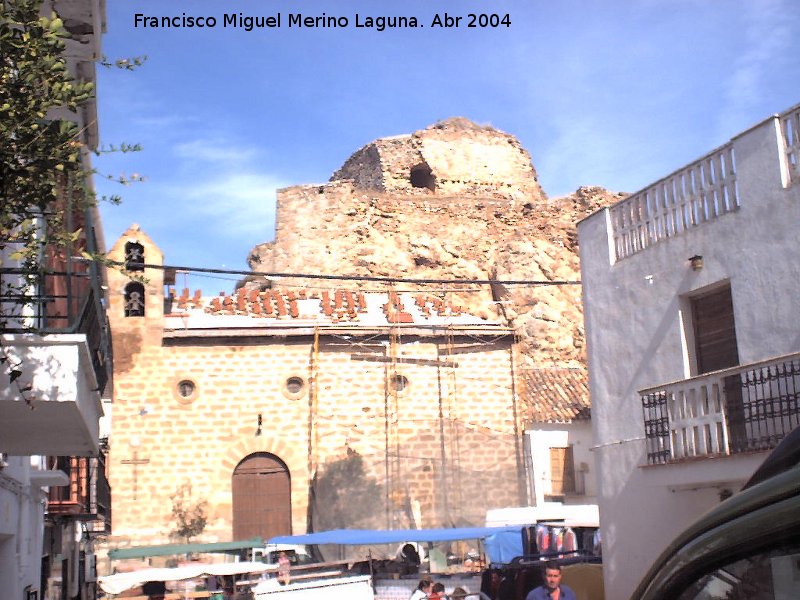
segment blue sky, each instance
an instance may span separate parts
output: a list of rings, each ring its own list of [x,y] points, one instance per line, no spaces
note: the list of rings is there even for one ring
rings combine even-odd
[[[100,194],[122,194],[123,205],[102,207],[106,242],[110,246],[131,223],[137,222],[164,251],[166,264],[246,270],[246,255],[254,245],[274,238],[275,189],[291,185],[324,182],[357,149],[376,138],[416,131],[446,117],[463,116],[516,135],[531,154],[545,192],[555,198],[586,184],[632,192],[699,157],[760,120],[800,102],[800,15],[795,0],[479,0],[268,0],[109,0],[104,52],[111,58],[147,55],[147,64],[134,72],[100,68],[98,94],[101,137],[103,144],[140,143],[141,153],[107,155],[94,160],[99,171],[111,175],[139,173],[147,180],[125,188],[97,179]],[[509,14],[511,26],[490,29],[460,28],[430,28],[435,13],[463,16],[471,12]],[[216,16],[215,29],[135,29],[134,13],[156,16]],[[355,27],[355,14],[416,16],[424,28],[378,30]],[[283,16],[282,27],[249,31],[221,27],[224,13]],[[302,29],[286,27],[289,12],[348,16],[348,28]],[[192,275],[188,285],[212,293],[231,289],[235,277],[219,280]]]

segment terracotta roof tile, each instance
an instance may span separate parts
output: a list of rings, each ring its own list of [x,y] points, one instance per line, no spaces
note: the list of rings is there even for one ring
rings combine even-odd
[[[203,312],[210,315],[247,316],[287,320],[316,320],[337,323],[375,323],[375,311],[382,312],[386,323],[399,324],[425,323],[440,317],[454,317],[462,314],[462,309],[434,296],[402,294],[395,292],[371,294],[369,305],[366,292],[342,289],[318,291],[313,289],[287,290],[275,288],[262,291],[240,288],[235,293],[207,299],[199,299],[197,294],[190,300],[187,288],[177,302],[178,313],[183,313],[195,308],[204,308]],[[372,296],[377,296],[386,301],[378,304]]]
[[[590,418],[590,400],[588,384],[588,375],[586,369],[559,368],[555,367],[535,369],[527,372],[523,377],[523,397],[530,409],[530,417],[533,422],[568,422]]]

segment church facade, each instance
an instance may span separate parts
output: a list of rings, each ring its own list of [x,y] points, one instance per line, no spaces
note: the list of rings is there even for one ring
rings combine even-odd
[[[441,293],[384,289],[380,291],[310,287],[306,281],[263,289],[242,288],[233,294],[207,298],[186,289],[176,293],[173,278],[156,243],[134,225],[114,245],[109,258],[126,263],[127,272],[113,271],[109,276],[109,315],[114,341],[114,398],[111,413],[109,468],[114,516],[109,548],[180,541],[174,509],[200,507],[208,523],[194,541],[216,542],[344,527],[411,528],[483,524],[487,508],[526,504],[525,461],[521,445],[524,429],[517,387],[515,335],[510,327],[470,314]]]

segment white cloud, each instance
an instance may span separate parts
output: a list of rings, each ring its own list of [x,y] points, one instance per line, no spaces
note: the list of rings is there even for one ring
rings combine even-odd
[[[180,203],[198,219],[203,221],[219,235],[226,237],[240,237],[251,238],[256,243],[271,237],[274,229],[276,190],[289,184],[272,175],[240,171],[223,173],[204,179],[197,180],[184,184],[171,184],[169,194],[172,198],[180,198]]]
[[[230,164],[246,164],[253,160],[257,155],[256,149],[242,145],[238,145],[222,139],[208,138],[210,139],[198,139],[181,143],[175,146],[173,151],[179,158],[203,161],[217,164],[221,163]]]

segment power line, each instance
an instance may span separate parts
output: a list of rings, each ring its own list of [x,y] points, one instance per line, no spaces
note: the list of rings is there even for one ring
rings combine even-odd
[[[251,271],[197,267],[145,264],[137,263],[137,267],[165,270],[172,270],[180,272],[250,276],[261,276],[267,278],[285,278],[348,281],[363,281],[370,282],[424,284],[453,285],[502,285],[557,286],[578,285],[582,283],[578,280],[509,280],[487,279],[434,279],[422,278],[343,275]],[[126,263],[119,261],[107,261],[111,264],[124,267]]]

